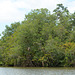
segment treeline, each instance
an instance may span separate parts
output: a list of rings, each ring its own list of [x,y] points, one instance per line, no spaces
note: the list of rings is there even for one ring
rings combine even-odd
[[[71,14],[67,8],[68,7],[64,7],[63,4],[57,4],[57,8],[54,10],[52,14],[51,14],[49,10],[45,8],[46,9],[39,9],[31,10],[31,12],[26,15],[25,14],[25,19],[21,23],[19,22],[12,23],[10,26],[6,25],[6,28],[1,39],[0,40],[0,65],[3,66],[13,66],[34,67],[50,67],[67,66],[75,66],[75,13],[73,13]]]

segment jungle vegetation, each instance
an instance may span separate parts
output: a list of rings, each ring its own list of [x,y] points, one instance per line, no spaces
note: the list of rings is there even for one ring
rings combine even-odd
[[[23,21],[19,22],[11,23],[11,25],[10,26],[6,25],[6,29],[2,32],[3,35],[0,40],[0,65],[3,66],[13,66],[30,67],[57,67],[61,66],[64,67],[75,66],[75,11],[74,13],[70,13],[66,6],[65,8],[63,5],[64,4],[57,4],[56,10],[55,8],[53,11],[53,13],[49,13],[51,12],[46,8],[36,9],[32,10],[27,14],[25,15],[25,19]]]

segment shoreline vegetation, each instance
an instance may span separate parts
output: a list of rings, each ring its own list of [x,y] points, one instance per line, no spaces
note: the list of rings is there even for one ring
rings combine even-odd
[[[12,23],[10,26],[6,25],[6,29],[2,32],[3,35],[0,40],[0,66],[9,66],[26,67],[75,67],[75,11],[74,13],[70,13],[66,6],[65,8],[63,5],[64,4],[57,4],[57,6],[55,10],[54,10],[52,14],[50,12],[47,8],[35,9],[30,11],[26,16],[25,14],[25,19],[21,23],[19,22]]]

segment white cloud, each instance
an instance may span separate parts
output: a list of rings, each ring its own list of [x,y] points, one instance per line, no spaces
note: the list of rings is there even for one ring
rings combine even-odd
[[[4,2],[0,3],[0,21],[2,22],[13,21],[11,22],[18,20],[16,19],[20,20],[21,18],[22,13],[21,15],[22,12],[18,10],[18,9],[15,5],[15,4],[10,1],[2,1]],[[18,19],[19,16],[20,19]]]
[[[71,13],[75,12],[75,1],[70,1],[72,2],[69,2],[68,1],[67,6]]]
[[[27,11],[28,10],[40,8],[48,8],[51,12],[55,7],[56,9],[56,4],[61,3],[65,4],[63,5],[68,5],[69,6],[69,10],[74,11],[75,6],[74,8],[75,2],[75,1],[71,2],[68,2],[68,0],[2,0],[4,1],[0,0],[0,21],[4,22],[5,21],[9,21],[13,22],[16,21],[20,21],[21,19],[24,20],[21,18],[25,18],[23,17],[24,15]],[[21,8],[25,10],[20,10]]]
[[[63,3],[61,4],[65,4],[63,5],[69,8],[68,9],[71,11],[69,12],[74,12],[75,10],[75,1],[63,0],[0,0],[0,33],[2,31],[5,29],[2,30],[1,27],[2,29],[1,25],[5,26],[2,24],[6,23],[9,24],[10,23],[19,21],[23,20],[25,16],[24,15],[29,11],[32,9],[36,9],[39,8],[37,9],[42,8],[47,8],[51,11],[52,11],[56,8],[56,4]]]

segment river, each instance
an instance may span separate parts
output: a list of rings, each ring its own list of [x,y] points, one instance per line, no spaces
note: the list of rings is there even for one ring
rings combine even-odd
[[[45,68],[45,67],[38,68],[40,67],[28,67],[24,68],[18,67],[0,67],[0,75],[75,75],[75,68],[69,68],[71,67],[65,68],[61,67],[57,68],[59,67],[53,68],[55,67],[51,68],[53,67],[46,68],[48,67]]]

